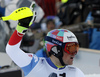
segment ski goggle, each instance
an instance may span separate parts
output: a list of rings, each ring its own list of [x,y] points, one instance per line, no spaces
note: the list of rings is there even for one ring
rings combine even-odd
[[[73,55],[77,54],[79,48],[79,44],[75,42],[69,42],[71,43],[66,43],[64,49],[65,52],[71,55]]]

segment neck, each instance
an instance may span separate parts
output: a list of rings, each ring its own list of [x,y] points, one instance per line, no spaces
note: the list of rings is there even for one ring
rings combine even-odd
[[[50,58],[51,60],[54,64],[56,66],[62,66],[59,60],[59,59],[52,55],[51,56]]]

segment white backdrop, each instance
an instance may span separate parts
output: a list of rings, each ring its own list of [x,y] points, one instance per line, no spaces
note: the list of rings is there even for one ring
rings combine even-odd
[[[100,51],[88,49],[80,48],[80,49],[74,60],[74,66],[76,66],[80,68],[85,74],[100,74]]]

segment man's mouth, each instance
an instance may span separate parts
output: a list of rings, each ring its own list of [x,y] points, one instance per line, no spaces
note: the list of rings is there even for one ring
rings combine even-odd
[[[70,59],[73,59],[75,57],[71,56]]]

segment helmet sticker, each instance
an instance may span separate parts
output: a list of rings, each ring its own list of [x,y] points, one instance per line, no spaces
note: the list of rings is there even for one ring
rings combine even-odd
[[[73,33],[69,32],[64,32],[63,42],[78,42],[76,37]]]

